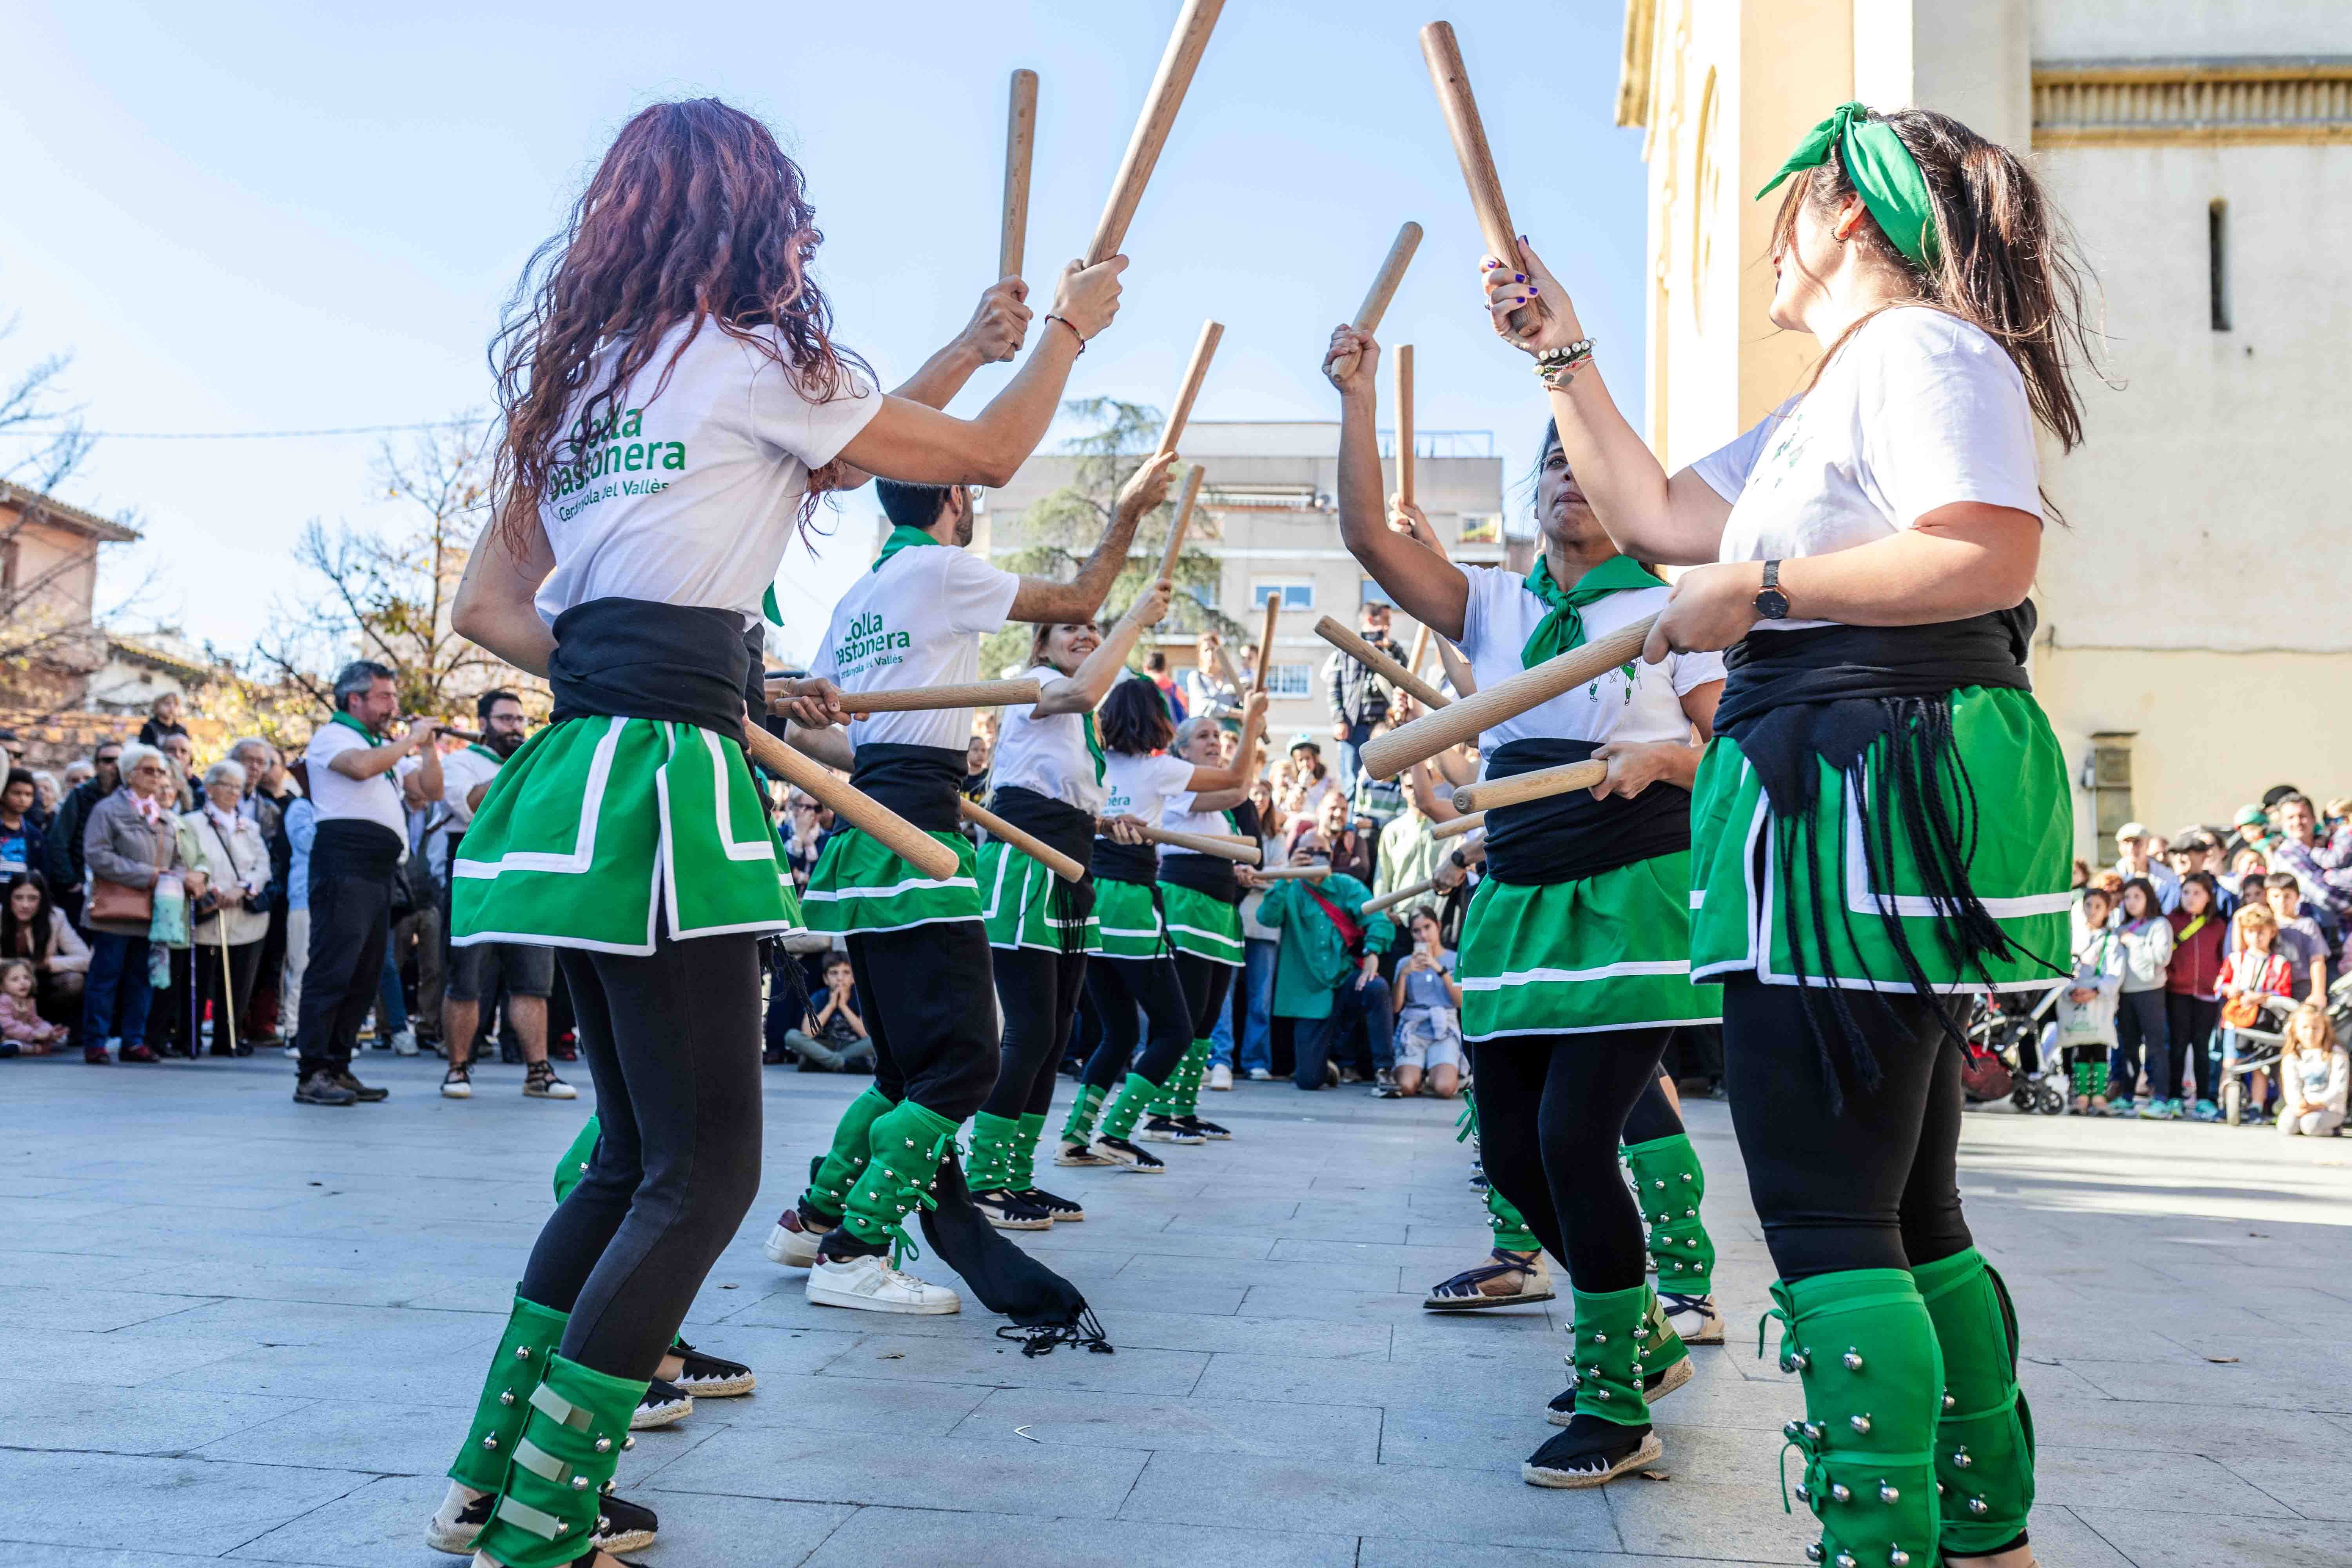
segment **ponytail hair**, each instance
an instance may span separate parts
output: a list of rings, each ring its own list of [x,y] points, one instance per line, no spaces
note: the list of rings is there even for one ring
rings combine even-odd
[[[2081,444],[2083,408],[2073,380],[2077,367],[2094,363],[2093,336],[2084,310],[2090,275],[2068,227],[2040,180],[2017,155],[1948,115],[1915,107],[1870,117],[1891,127],[1918,166],[1929,194],[1935,237],[1931,265],[1916,265],[1904,257],[1866,211],[1851,238],[1908,279],[1911,296],[1882,308],[1915,303],[1937,309],[1975,325],[2004,348],[2021,374],[2034,416],[2066,451]],[[1836,210],[1857,195],[1840,160],[1833,158],[1790,182],[1774,228],[1776,246],[1789,242],[1800,202]],[[1853,323],[1816,366],[1815,375],[1867,319]]]

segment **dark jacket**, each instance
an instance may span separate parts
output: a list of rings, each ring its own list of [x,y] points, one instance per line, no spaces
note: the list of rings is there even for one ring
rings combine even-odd
[[[1387,682],[1349,656],[1334,651],[1326,663],[1324,671],[1330,718],[1355,725],[1375,723],[1387,716],[1390,709],[1390,689]],[[1406,653],[1391,637],[1367,638],[1372,646],[1403,664]]]
[[[101,796],[98,779],[90,778],[75,786],[60,802],[47,840],[45,872],[54,897],[61,889],[78,889],[84,879],[83,830],[89,812]]]

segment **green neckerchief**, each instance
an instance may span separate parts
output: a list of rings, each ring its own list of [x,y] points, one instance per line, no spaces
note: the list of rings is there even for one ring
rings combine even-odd
[[[358,732],[367,739],[371,745],[380,745],[385,743],[383,738],[343,710],[339,710],[331,717],[331,722],[341,724]]]
[[[941,542],[922,530],[898,525],[889,534],[870,570],[877,572],[898,552],[904,549],[926,546],[943,546]]]
[[[1916,160],[1889,123],[1870,120],[1868,107],[1857,101],[1843,104],[1812,129],[1757,196],[1760,200],[1793,174],[1803,173],[1836,158],[1878,226],[1905,258],[1923,268],[1934,267],[1939,251],[1933,210],[1926,180]]]
[[[781,628],[784,624],[772,582],[763,592],[761,607],[763,617],[772,624]]]
[[[481,743],[477,742],[468,744],[466,750],[482,755],[501,765],[505,759],[498,753]]]
[[[1587,571],[1571,588],[1562,589],[1549,572],[1549,557],[1539,554],[1535,567],[1525,577],[1526,587],[1549,608],[1522,648],[1522,666],[1527,668],[1582,645],[1587,640],[1580,608],[1616,592],[1667,585],[1631,558],[1616,554]]]
[[[1083,734],[1087,749],[1093,762],[1096,784],[1099,787],[1104,784],[1107,769],[1107,757],[1099,739],[1094,710],[1089,710],[1083,714]]]

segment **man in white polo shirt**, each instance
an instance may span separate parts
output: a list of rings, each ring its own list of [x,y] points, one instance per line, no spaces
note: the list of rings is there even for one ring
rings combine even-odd
[[[359,1028],[375,996],[389,939],[391,878],[406,849],[408,796],[393,771],[413,753],[419,761],[405,787],[423,799],[439,798],[444,787],[432,719],[416,719],[402,738],[385,742],[380,732],[400,706],[391,669],[371,661],[357,659],[339,672],[332,695],[337,712],[315,731],[304,754],[318,825],[310,862],[310,952],[297,1027],[298,1103],[341,1106],[385,1099],[389,1090],[362,1084],[350,1072]]]

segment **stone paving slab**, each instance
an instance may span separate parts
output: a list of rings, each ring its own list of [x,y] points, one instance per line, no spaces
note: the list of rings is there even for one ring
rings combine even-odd
[[[1730,1346],[1696,1351],[1698,1376],[1660,1407],[1661,1476],[1576,1494],[1526,1488],[1517,1463],[1549,1434],[1539,1406],[1560,1386],[1566,1298],[1498,1313],[1438,1316],[1419,1306],[1429,1285],[1478,1258],[1487,1241],[1448,1106],[1248,1085],[1213,1098],[1233,1143],[1166,1150],[1167,1176],[1043,1169],[1093,1217],[1023,1241],[1079,1284],[1119,1351],[1024,1358],[985,1313],[896,1320],[817,1308],[758,1247],[860,1079],[768,1073],[766,1190],[688,1313],[692,1338],[759,1368],[761,1390],[640,1438],[621,1479],[666,1519],[648,1564],[867,1565],[877,1561],[1131,1568],[1139,1563],[1284,1568],[1665,1568],[1801,1562],[1808,1522],[1780,1509],[1777,1433],[1800,1399],[1749,1337],[1770,1272],[1721,1104],[1688,1108],[1710,1184]],[[45,1568],[178,1568],[219,1557],[325,1567],[439,1564],[418,1534],[548,1196],[547,1171],[589,1107],[521,1100],[516,1068],[485,1068],[473,1102],[439,1101],[436,1064],[372,1056],[361,1069],[395,1090],[384,1106],[300,1110],[277,1060],[89,1071],[59,1060],[0,1063],[0,1313],[43,1328],[40,1355],[0,1378],[0,1560]],[[2018,1299],[2043,1461],[2033,1535],[2044,1568],[2352,1565],[2352,1144],[2286,1142],[2267,1131],[1983,1114],[1969,1118],[1961,1163],[1971,1223]]]

